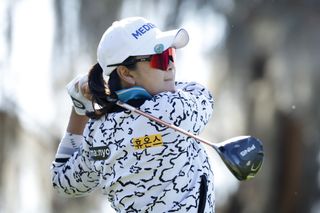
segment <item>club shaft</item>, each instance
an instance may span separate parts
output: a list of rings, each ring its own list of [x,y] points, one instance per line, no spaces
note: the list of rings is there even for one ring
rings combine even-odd
[[[176,130],[176,131],[188,136],[195,139],[200,142],[208,145],[212,147],[218,152],[219,152],[217,146],[206,140],[201,138],[174,125],[160,119],[150,114],[144,112],[130,105],[120,101],[118,101],[115,103],[119,106],[136,113],[148,118],[160,124],[172,129]]]
[[[220,146],[215,145],[210,142],[199,137],[176,126],[160,119],[152,115],[142,111],[128,104],[124,103],[120,101],[117,101],[116,104],[121,107],[136,113],[160,124],[181,133],[194,139],[213,148],[219,155],[227,167],[235,177],[239,180],[246,180],[254,177],[258,170],[261,166],[262,162],[262,158],[258,156],[259,153],[252,159],[260,161],[260,164],[255,168],[257,168],[254,172],[252,169],[252,166],[250,172],[246,167],[239,165],[239,162],[235,162],[235,160],[234,159],[230,159],[224,152],[220,151],[220,148],[226,146],[226,144],[230,143],[231,141],[234,143],[237,141],[241,142],[241,139],[237,137],[220,143]],[[243,136],[241,137],[243,140],[243,137],[249,137],[247,136]],[[246,162],[251,162],[250,160]]]

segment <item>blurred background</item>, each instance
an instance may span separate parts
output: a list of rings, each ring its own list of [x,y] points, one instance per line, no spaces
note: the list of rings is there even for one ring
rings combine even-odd
[[[215,96],[214,115],[205,131],[201,136],[213,142],[218,142],[239,135],[254,135],[263,141],[265,148],[265,160],[261,170],[255,178],[246,182],[238,182],[226,168],[213,150],[208,150],[215,174],[216,196],[216,213],[264,213],[268,212],[295,213],[320,213],[320,114],[319,110],[320,76],[320,1],[312,0],[294,1],[260,0],[243,1],[227,0],[70,0],[0,0],[0,212],[8,213],[25,212],[29,213],[48,212],[70,213],[77,212],[113,212],[106,198],[98,191],[91,196],[83,198],[64,199],[53,192],[50,179],[50,166],[60,139],[66,127],[71,105],[65,86],[75,75],[86,72],[96,61],[96,48],[103,33],[115,20],[130,16],[142,16],[150,20],[163,30],[185,27],[190,35],[190,44],[177,52],[177,79],[184,81],[194,80],[208,87]]]

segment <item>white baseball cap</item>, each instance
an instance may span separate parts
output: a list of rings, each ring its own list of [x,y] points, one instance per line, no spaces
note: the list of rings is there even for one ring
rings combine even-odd
[[[130,17],[115,22],[106,30],[101,39],[97,49],[97,60],[103,70],[104,74],[108,76],[116,67],[107,67],[109,65],[121,63],[130,56],[136,56],[158,54],[171,47],[178,49],[184,47],[189,42],[189,36],[186,30],[181,28],[169,31],[162,32],[153,24],[149,21],[141,17]]]

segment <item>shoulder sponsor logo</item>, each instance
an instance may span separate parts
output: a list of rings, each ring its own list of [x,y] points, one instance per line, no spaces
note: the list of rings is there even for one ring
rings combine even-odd
[[[91,159],[96,160],[104,160],[108,159],[111,153],[109,148],[107,147],[109,146],[101,146],[97,147],[93,147],[89,148],[89,151]]]
[[[161,134],[155,134],[153,135],[148,135],[143,137],[135,138],[132,139],[132,142],[135,150],[142,150],[148,148],[162,146],[163,144],[163,142]]]
[[[156,27],[155,25],[151,23],[146,23],[148,24],[145,24],[138,28],[136,31],[132,32],[132,34],[131,34],[135,39],[139,39],[139,37],[144,36],[142,35],[146,33],[150,30]]]

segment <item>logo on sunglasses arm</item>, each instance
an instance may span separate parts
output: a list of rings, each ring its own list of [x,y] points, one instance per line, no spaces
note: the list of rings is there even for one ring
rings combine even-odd
[[[156,46],[155,44],[154,51],[155,53],[159,54],[163,52],[164,50],[164,45],[162,44],[157,44]]]
[[[151,23],[146,23],[148,24],[145,24],[140,27],[134,32],[131,34],[135,39],[139,39],[139,37],[140,37],[147,32],[152,29],[156,27],[155,25]]]

